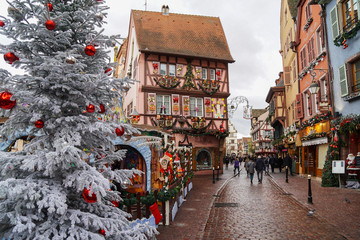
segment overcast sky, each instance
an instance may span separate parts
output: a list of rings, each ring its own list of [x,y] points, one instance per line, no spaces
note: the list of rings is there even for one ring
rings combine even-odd
[[[112,35],[120,34],[122,38],[127,36],[129,22],[131,9],[141,10],[145,10],[145,2],[147,2],[147,11],[160,11],[163,4],[169,5],[170,13],[175,13],[199,15],[219,17],[222,23],[232,56],[236,62],[229,65],[230,90],[231,98],[238,96],[246,96],[251,106],[256,109],[263,108],[267,106],[265,99],[270,87],[274,85],[275,80],[282,69],[282,64],[281,57],[279,53],[280,47],[280,0],[224,0],[224,1],[212,0],[106,0],[107,4],[110,8],[108,11],[107,25],[105,25],[105,34]],[[243,119],[242,113],[243,103],[235,113],[232,121],[237,129],[239,137],[250,136],[250,121]],[[5,62],[2,56],[0,62],[0,68],[4,68],[13,73],[18,73]],[[0,0],[0,15],[7,15],[7,5],[4,0]],[[4,43],[9,40],[0,35],[0,42]]]

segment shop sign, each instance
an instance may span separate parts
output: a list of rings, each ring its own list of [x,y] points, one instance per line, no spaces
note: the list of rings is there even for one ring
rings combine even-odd
[[[322,137],[324,138],[319,138],[306,141],[304,141],[302,142],[302,146],[306,146],[319,145],[328,143],[328,138],[326,137]]]
[[[319,104],[319,108],[320,112],[324,113],[329,111],[329,106],[328,102],[320,102]]]
[[[335,174],[345,174],[345,161],[343,160],[333,160],[332,163],[332,173]]]
[[[288,149],[282,149],[282,152],[288,152]]]

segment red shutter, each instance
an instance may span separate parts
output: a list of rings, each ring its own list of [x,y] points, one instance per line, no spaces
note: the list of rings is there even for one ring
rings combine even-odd
[[[183,116],[185,117],[190,116],[190,100],[189,96],[183,96],[182,99],[182,108]]]
[[[304,114],[303,109],[303,104],[302,95],[301,93],[296,95],[296,115],[297,119],[299,119],[303,118]]]
[[[212,111],[213,109],[211,105],[212,105],[211,97],[204,97],[204,104],[205,114],[204,114],[206,118],[212,117]]]
[[[323,25],[321,25],[320,28],[321,44],[322,45],[320,46],[325,47],[325,37],[324,32]]]
[[[172,115],[180,115],[180,98],[179,94],[173,94],[172,97]]]

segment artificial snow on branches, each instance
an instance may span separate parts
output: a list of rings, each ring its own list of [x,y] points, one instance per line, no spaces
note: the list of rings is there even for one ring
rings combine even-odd
[[[110,114],[123,93],[134,80],[128,79],[113,79],[103,70],[115,67],[115,63],[110,63],[107,48],[112,47],[117,40],[117,36],[110,37],[103,35],[103,26],[107,8],[105,1],[91,0],[8,0],[8,16],[0,16],[4,26],[0,28],[0,33],[13,40],[9,45],[0,45],[0,54],[12,53],[16,57],[7,56],[8,63],[17,68],[22,68],[26,73],[22,75],[12,75],[7,71],[0,69],[0,91],[12,93],[4,100],[15,104],[5,111],[9,118],[0,128],[1,141],[15,141],[20,138],[27,143],[21,152],[0,152],[0,164],[2,168],[0,174],[0,239],[147,239],[157,233],[156,229],[148,224],[129,221],[129,214],[114,206],[113,201],[122,201],[118,188],[125,188],[133,176],[143,174],[138,170],[113,169],[112,165],[125,157],[126,151],[116,151],[112,141],[116,138],[115,128],[124,127],[124,138],[140,132],[129,125],[99,120],[100,114]],[[84,49],[89,45],[94,46],[93,54],[87,54]],[[86,201],[86,197],[90,197],[93,201]],[[90,110],[86,107],[90,105],[94,107]],[[49,28],[49,19],[52,24]]]

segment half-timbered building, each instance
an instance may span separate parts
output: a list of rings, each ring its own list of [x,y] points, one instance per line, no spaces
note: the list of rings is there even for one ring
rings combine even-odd
[[[229,95],[229,83],[228,64],[234,62],[229,50],[224,31],[218,17],[199,16],[169,13],[169,7],[163,7],[161,12],[155,12],[135,10],[131,12],[124,67],[125,71],[129,77],[138,81],[127,91],[124,100],[124,109],[132,124],[149,128],[165,130],[172,134],[176,146],[192,146],[193,152],[193,170],[202,170],[222,167],[222,160],[225,153],[225,139],[228,129],[227,99]]]

